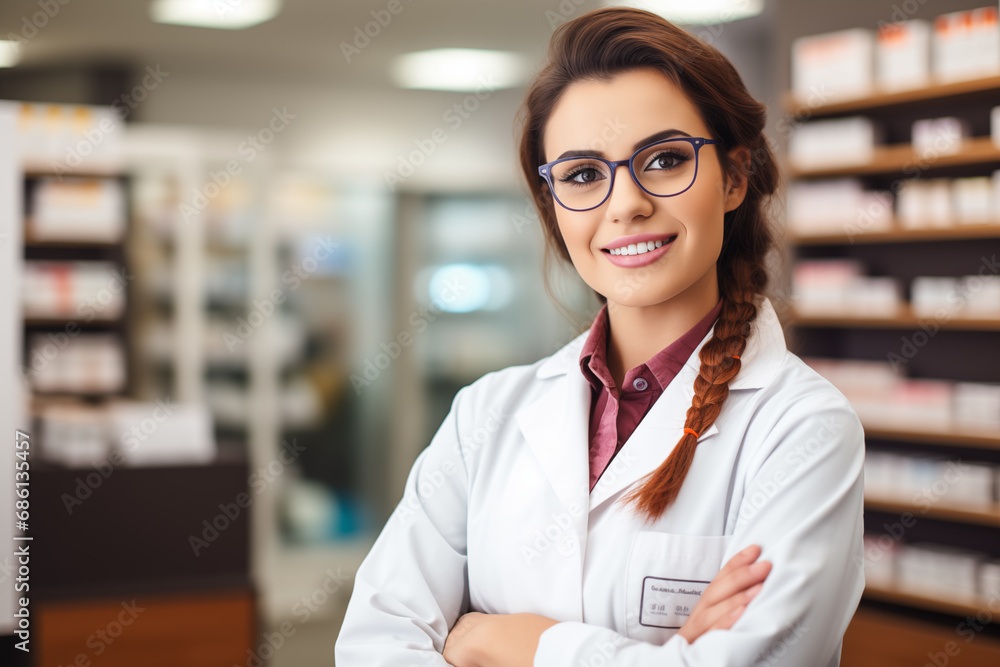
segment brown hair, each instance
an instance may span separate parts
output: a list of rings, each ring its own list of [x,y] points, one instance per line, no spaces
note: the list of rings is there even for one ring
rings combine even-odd
[[[742,355],[757,312],[753,299],[767,287],[766,257],[773,246],[773,237],[763,210],[765,202],[778,186],[778,173],[774,158],[763,133],[766,115],[765,107],[751,96],[731,62],[714,47],[652,13],[636,9],[611,8],[592,11],[558,27],[549,46],[549,63],[534,77],[519,114],[522,130],[519,152],[521,166],[540,217],[546,240],[546,264],[553,252],[564,261],[572,262],[557,225],[551,192],[536,170],[544,162],[543,135],[550,113],[568,84],[585,79],[608,79],[621,72],[644,67],[654,68],[668,76],[688,97],[700,113],[713,137],[722,143],[717,152],[724,175],[741,169],[748,182],[746,197],[737,208],[724,214],[724,237],[716,271],[723,305],[711,339],[700,350],[701,369],[694,383],[695,395],[686,415],[685,428],[702,434],[716,419],[729,393],[729,382],[739,373]],[[649,476],[648,481],[623,499],[649,520],[657,519],[676,498],[693,459],[697,438],[686,431],[667,459]],[[739,145],[750,149],[750,166],[733,164],[726,152]]]

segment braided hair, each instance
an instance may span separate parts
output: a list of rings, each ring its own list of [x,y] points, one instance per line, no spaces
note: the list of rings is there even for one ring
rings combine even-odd
[[[723,149],[718,152],[723,174],[731,178],[738,169],[747,180],[747,192],[741,204],[724,215],[722,248],[716,266],[722,307],[711,338],[699,350],[700,370],[694,384],[695,393],[686,415],[684,434],[669,456],[640,486],[621,499],[649,521],[658,518],[675,499],[693,461],[698,435],[715,422],[729,394],[729,384],[738,373],[756,312],[755,297],[767,288],[766,257],[775,244],[763,206],[778,187],[778,172],[773,154],[763,134],[767,109],[750,94],[731,62],[712,46],[653,13],[629,8],[607,8],[589,12],[560,26],[553,35],[547,64],[534,78],[520,111],[521,138],[518,156],[546,237],[546,266],[552,253],[570,264],[571,259],[557,223],[552,195],[536,169],[544,162],[543,141],[545,125],[558,99],[569,84],[585,79],[608,79],[621,72],[651,66],[668,76],[688,96]],[[739,146],[749,149],[750,164],[738,164],[727,157],[729,149]],[[597,293],[598,299],[605,304],[607,298]]]

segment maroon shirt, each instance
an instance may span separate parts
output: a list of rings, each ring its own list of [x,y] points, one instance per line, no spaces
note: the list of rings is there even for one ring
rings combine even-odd
[[[617,387],[607,367],[607,351],[609,328],[607,305],[603,306],[595,318],[582,350],[579,362],[583,375],[592,386],[591,412],[589,430],[590,490],[592,490],[608,465],[664,390],[683,367],[694,350],[711,329],[721,310],[721,299],[706,316],[678,339],[644,363],[626,372],[621,392]]]

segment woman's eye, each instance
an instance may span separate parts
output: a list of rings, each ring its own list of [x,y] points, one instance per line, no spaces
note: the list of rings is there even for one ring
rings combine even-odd
[[[586,167],[588,168],[581,168],[567,175],[562,179],[564,182],[568,182],[580,184],[585,184],[595,182],[603,179],[603,175],[595,168]]]
[[[648,163],[646,167],[647,170],[663,170],[675,168],[686,162],[688,157],[669,152],[665,152],[654,156]]]

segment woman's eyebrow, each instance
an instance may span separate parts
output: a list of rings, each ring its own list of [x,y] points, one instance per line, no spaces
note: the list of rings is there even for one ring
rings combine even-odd
[[[675,136],[685,136],[690,137],[691,135],[679,129],[668,129],[653,134],[636,142],[633,147],[633,152],[649,144]],[[584,150],[570,150],[563,153],[555,159],[561,159],[571,157],[606,157],[603,151],[592,149],[586,149]]]

